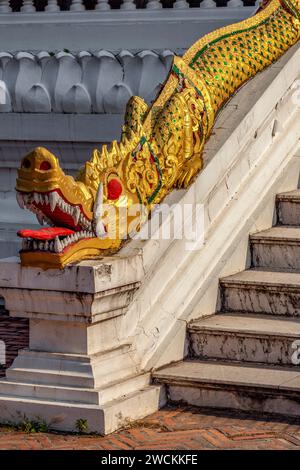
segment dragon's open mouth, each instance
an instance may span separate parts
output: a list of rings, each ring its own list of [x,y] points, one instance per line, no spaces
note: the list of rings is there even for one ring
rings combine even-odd
[[[20,252],[21,262],[23,266],[35,266],[45,268],[62,268],[67,264],[84,259],[99,257],[105,252],[109,253],[120,246],[120,240],[112,240],[107,237],[100,239],[93,229],[93,212],[95,189],[85,183],[85,173],[82,174],[82,179],[76,179],[64,173],[60,166],[57,158],[46,149],[38,147],[29,154],[22,160],[18,175],[16,187],[18,203],[22,209],[27,209],[36,214],[38,220],[41,225],[48,225],[37,230],[20,230],[17,235],[23,239],[22,248]],[[102,224],[103,236],[107,232],[106,227]]]
[[[38,220],[41,225],[47,224],[51,227],[45,227],[38,230],[20,230],[17,235],[23,239],[22,247],[22,251],[36,251],[65,254],[68,249],[81,240],[86,240],[95,237],[92,228],[92,224],[80,205],[71,205],[65,200],[59,190],[53,190],[53,191],[42,193],[35,192],[27,193],[18,192],[16,197],[21,208],[26,208],[36,214]]]

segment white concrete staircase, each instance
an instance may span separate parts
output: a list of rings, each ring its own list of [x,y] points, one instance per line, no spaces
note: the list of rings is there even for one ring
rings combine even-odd
[[[203,407],[228,408],[296,416],[300,414],[300,364],[296,365],[298,347],[300,356],[300,190],[277,195],[276,201],[277,226],[250,236],[251,265],[249,269],[220,280],[221,309],[217,314],[190,322],[187,331],[189,346],[189,355],[187,359],[163,368],[154,373],[155,382],[165,384],[169,401],[182,402]]]

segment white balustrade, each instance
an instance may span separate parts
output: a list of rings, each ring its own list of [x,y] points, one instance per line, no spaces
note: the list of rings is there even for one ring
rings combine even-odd
[[[22,4],[20,8],[20,12],[25,13],[35,13],[39,14],[60,12],[61,11],[58,0],[48,0],[48,1],[43,11],[37,11],[33,0],[23,0]],[[86,9],[85,0],[71,0],[69,10],[73,12],[80,12],[87,11]],[[145,7],[149,10],[157,10],[162,9],[165,4],[163,0],[147,0]],[[119,7],[119,9],[127,11],[133,11],[141,7],[137,7],[135,0],[123,0]],[[97,0],[94,9],[97,11],[107,11],[111,10],[110,0]],[[178,10],[189,9],[190,5],[188,0],[175,0],[173,4],[169,7]],[[14,13],[11,7],[11,2],[8,0],[0,0],[0,14]],[[198,6],[203,9],[216,8],[217,6],[218,0],[202,0]],[[239,8],[244,6],[243,0],[228,0],[224,6],[231,8]],[[258,0],[255,4],[259,4]],[[62,13],[66,13],[63,10]]]
[[[110,4],[109,4],[108,0],[98,0],[96,6],[95,5],[95,10],[104,11],[110,10],[111,8]]]
[[[200,8],[215,8],[216,6],[216,4],[214,0],[203,0],[200,4]]]
[[[36,8],[35,7],[33,1],[29,0],[24,0],[23,2],[23,6],[22,6],[20,11],[26,13],[36,12]]]
[[[0,53],[0,97],[4,98],[0,104],[0,113],[7,112],[26,113],[61,113],[82,114],[91,113],[100,114],[123,113],[127,102],[132,95],[140,95],[149,102],[155,97],[161,84],[166,78],[172,62],[173,54],[170,50],[166,50],[159,54],[149,50],[145,50],[135,54],[127,50],[123,50],[117,55],[104,50],[93,53],[82,51],[76,55],[65,52],[58,52],[54,56],[44,50],[36,55],[28,52],[20,52],[14,55],[6,53]]]
[[[55,0],[48,0],[48,3],[46,7],[45,8],[45,12],[56,12],[60,11],[60,8],[57,1]]]
[[[227,7],[234,8],[244,7],[243,6],[243,1],[241,0],[229,0],[227,3]]]
[[[182,9],[189,8],[189,3],[185,0],[176,0],[174,4],[173,3],[173,8],[178,9]]]
[[[162,3],[161,5],[160,1],[156,0],[149,0],[147,3],[146,8],[152,10],[161,9],[162,7]]]
[[[0,13],[8,13],[12,12],[12,9],[11,8],[8,0],[0,0]]]
[[[136,9],[136,5],[134,1],[135,0],[123,0],[123,2],[120,7],[120,9],[125,10],[134,10]]]
[[[72,2],[70,6],[70,11],[85,11],[85,6],[82,1],[83,0],[72,0]]]

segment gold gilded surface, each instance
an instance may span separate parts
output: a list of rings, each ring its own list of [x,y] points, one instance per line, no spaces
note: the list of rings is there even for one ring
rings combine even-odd
[[[57,159],[44,149],[37,149],[24,159],[18,177],[16,189],[23,193],[59,190],[65,200],[72,204],[79,205],[89,219],[95,219],[95,202],[99,185],[103,190],[101,204],[114,207],[114,219],[106,214],[102,215],[107,233],[111,233],[112,226],[117,236],[105,240],[91,239],[84,250],[74,244],[72,251],[58,266],[86,257],[97,256],[97,250],[104,252],[118,249],[131,231],[138,229],[145,218],[131,214],[132,207],[140,203],[149,213],[155,204],[159,204],[172,189],[188,187],[202,167],[202,154],[203,148],[211,133],[217,114],[227,101],[243,84],[280,58],[300,38],[300,0],[272,0],[262,4],[258,12],[247,20],[216,30],[197,41],[182,57],[174,57],[172,68],[164,85],[150,108],[140,97],[132,97],[128,103],[120,143],[114,141],[109,148],[104,145],[101,150],[95,150],[91,158],[80,171],[76,179],[66,176],[61,169]],[[26,252],[21,259],[27,265],[39,263],[45,265],[51,254],[44,253],[34,254]],[[38,171],[39,162],[47,158],[52,165],[48,172]],[[121,188],[115,198],[116,187]]]

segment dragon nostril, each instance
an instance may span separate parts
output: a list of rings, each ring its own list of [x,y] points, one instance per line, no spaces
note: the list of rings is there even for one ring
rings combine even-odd
[[[22,163],[22,167],[26,169],[29,169],[31,167],[31,163],[29,159],[25,158]]]
[[[51,164],[47,161],[43,161],[40,166],[40,170],[46,171],[51,169]]]

